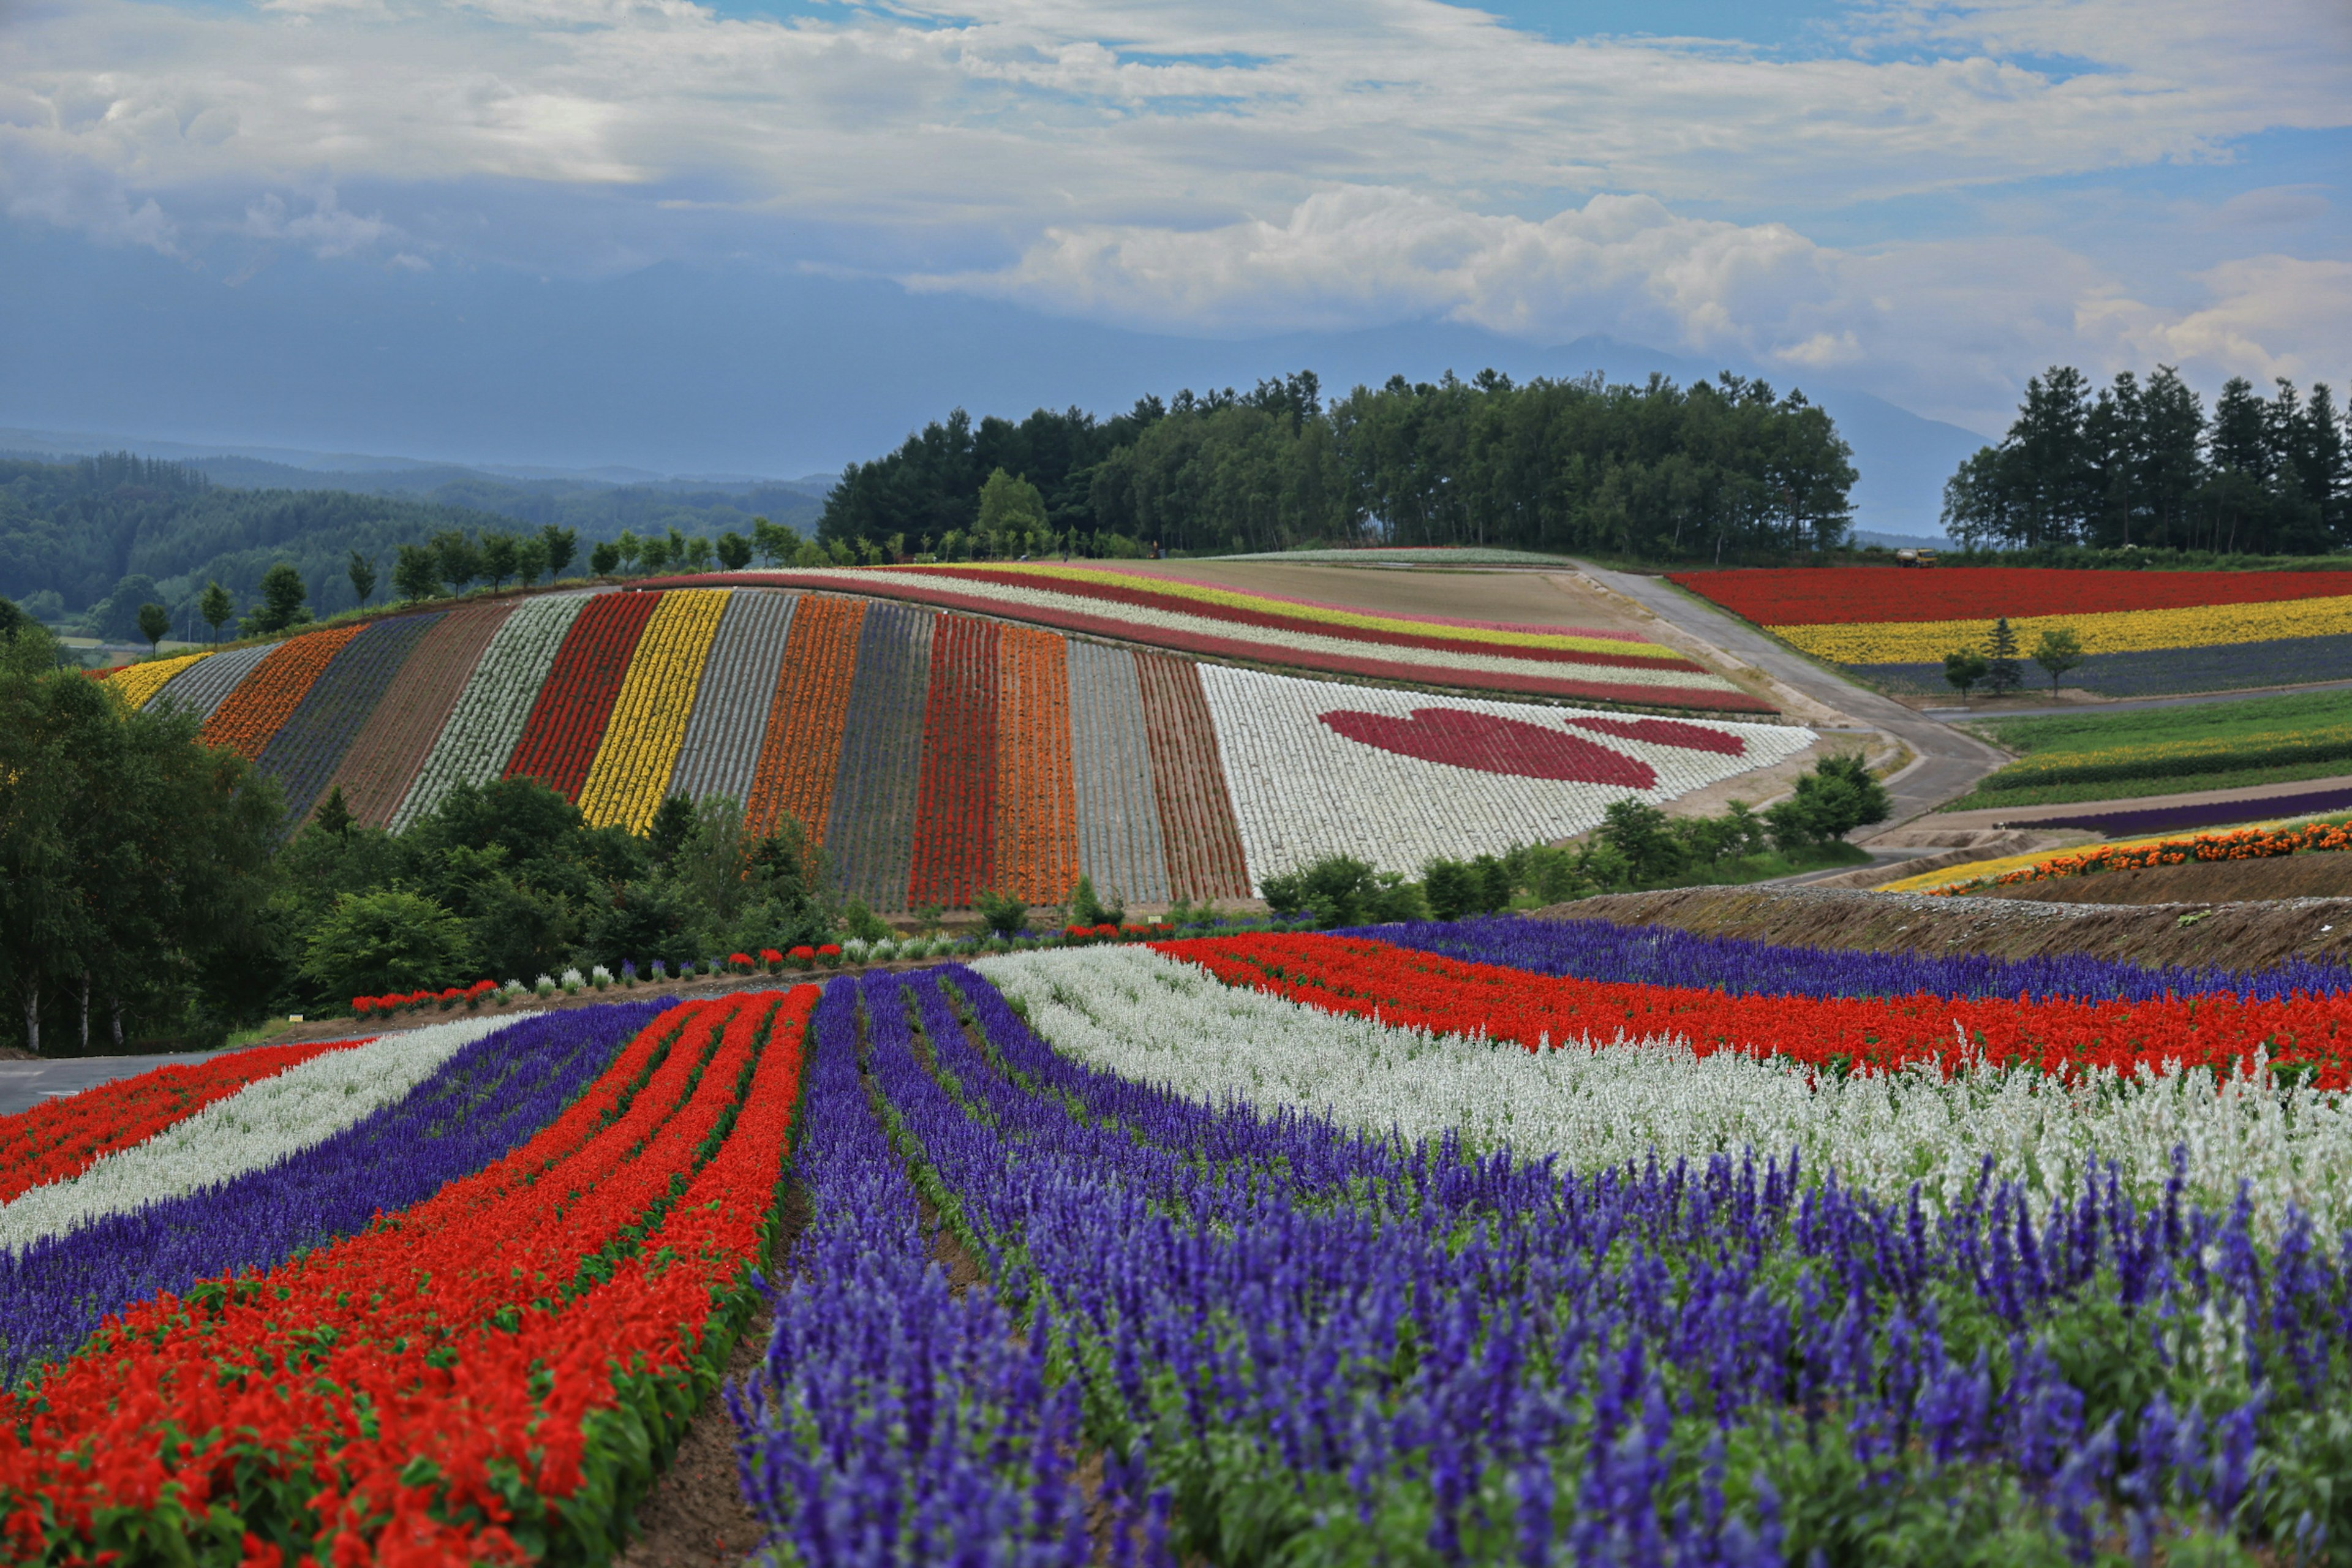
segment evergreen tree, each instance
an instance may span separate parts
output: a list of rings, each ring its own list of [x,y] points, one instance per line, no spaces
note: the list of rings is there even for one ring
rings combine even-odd
[[[323,832],[348,838],[354,820],[349,809],[340,784],[336,784],[318,808],[313,820],[316,826]]]
[[[313,617],[307,605],[307,587],[298,568],[291,563],[282,562],[271,567],[263,576],[261,586],[262,604],[245,618],[243,629],[247,636],[268,636],[310,622]]]
[[[199,602],[199,613],[213,629],[215,641],[218,641],[219,630],[234,615],[234,604],[227,591],[216,580],[209,583]]]
[[[2020,646],[2016,634],[2005,616],[1998,618],[1988,638],[1986,665],[1983,679],[1991,695],[2002,696],[2019,689],[2022,683],[2022,675],[2019,666]]]
[[[379,582],[373,560],[354,549],[350,553],[347,568],[347,574],[358,604],[364,607]]]
[[[141,635],[151,642],[151,653],[160,653],[160,642],[171,630],[171,614],[162,604],[150,602],[142,605],[138,612],[138,624]]]

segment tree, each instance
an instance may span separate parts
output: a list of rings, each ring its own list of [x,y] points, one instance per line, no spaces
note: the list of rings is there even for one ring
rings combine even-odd
[[[160,653],[160,642],[171,630],[171,613],[160,603],[149,602],[141,606],[138,613],[138,623],[141,635],[151,642],[151,653]]]
[[[1593,832],[1594,840],[1612,849],[1623,858],[1630,876],[1635,882],[1662,880],[1673,877],[1684,868],[1684,854],[1668,826],[1669,818],[1659,807],[1630,798],[1613,802],[1605,809],[1602,822]]]
[[[712,563],[713,549],[712,542],[706,537],[698,535],[684,542],[682,563],[688,570],[697,573],[707,572]]]
[[[671,543],[665,536],[656,535],[638,542],[637,555],[645,572],[649,574],[660,574],[671,559]]]
[[[209,583],[199,602],[199,614],[213,628],[214,641],[217,642],[220,627],[231,619],[235,613],[233,601],[227,592],[217,580]]]
[[[490,580],[494,594],[501,589],[505,580],[517,574],[520,562],[519,542],[512,534],[500,532],[484,535],[479,552],[482,574]]]
[[[378,584],[377,572],[373,559],[354,549],[350,553],[347,568],[347,574],[359,604],[363,607]]]
[[[755,516],[752,521],[752,543],[763,563],[772,568],[779,564],[796,546],[797,536],[793,530],[775,523],[764,516]]]
[[[697,819],[694,803],[683,795],[672,795],[662,800],[646,831],[648,852],[656,866],[667,868],[671,864],[695,827]]]
[[[100,1000],[117,1037],[141,1016],[183,1027],[193,1011],[216,1035],[224,1018],[258,1011],[252,985],[267,978],[265,909],[275,886],[270,858],[281,822],[278,790],[233,752],[201,746],[193,715],[127,710],[97,682],[50,667],[49,638],[37,626],[23,632],[0,658],[0,990],[15,997],[25,1045],[41,1049],[44,1017],[69,994]]]
[[[517,550],[516,574],[520,584],[527,588],[549,571],[549,555],[545,541],[536,534],[523,538]]]
[[[598,577],[608,577],[614,575],[621,566],[621,548],[615,542],[604,541],[593,547],[590,556],[590,568],[593,574]]]
[[[309,622],[313,618],[306,605],[307,587],[297,566],[282,562],[270,567],[261,581],[262,605],[245,618],[244,630],[247,636],[269,636]]]
[[[634,531],[625,529],[613,542],[615,550],[614,562],[622,571],[634,571],[642,555],[644,543]]]
[[[405,601],[415,602],[435,596],[440,589],[441,576],[437,556],[432,549],[412,544],[399,546],[394,574],[394,588]]]
[[[1983,654],[1973,649],[1963,648],[1946,654],[1944,663],[1947,680],[1957,689],[1965,700],[1974,685],[1985,679],[1990,668],[1989,661]]]
[[[1882,783],[1870,772],[1862,754],[1851,753],[1823,757],[1815,767],[1797,779],[1791,797],[1769,808],[1764,815],[1775,843],[1783,852],[1834,842],[1859,826],[1884,821],[1891,814],[1892,803]]]
[[[1015,478],[1000,466],[992,473],[980,490],[976,530],[996,553],[1013,553],[1024,550],[1032,534],[1045,531],[1049,525],[1044,499],[1038,489],[1024,478]]]
[[[459,593],[471,582],[483,575],[484,564],[480,551],[472,540],[461,531],[448,531],[435,535],[431,542],[431,547],[441,580],[446,583],[452,594]]]
[[[1265,878],[1261,888],[1272,911],[1286,918],[1306,914],[1325,929],[1377,921],[1398,921],[1423,918],[1427,911],[1419,889],[1394,872],[1375,872],[1370,865],[1351,857],[1330,856],[1291,872]]]
[[[340,784],[335,784],[313,817],[313,824],[321,831],[348,838],[354,822]]]
[[[729,572],[740,572],[748,567],[754,551],[751,542],[736,531],[730,531],[722,534],[717,544],[716,551],[719,563]]]
[[[403,888],[387,888],[362,893],[345,893],[309,936],[300,972],[328,994],[336,998],[443,988],[469,980],[475,961],[463,922],[436,900]]]
[[[2016,635],[2004,616],[1998,618],[1988,640],[1986,668],[1983,679],[1990,693],[1996,696],[2006,695],[2018,689],[2022,685],[2022,676],[2019,667],[2020,646]]]
[[[2032,659],[2051,678],[2053,694],[2058,691],[2061,676],[2084,662],[2084,654],[2079,637],[2071,627],[2054,627],[2043,632],[2033,651]]]
[[[577,538],[575,530],[550,523],[541,528],[538,536],[546,552],[546,571],[551,580],[560,579],[563,572],[576,557]]]

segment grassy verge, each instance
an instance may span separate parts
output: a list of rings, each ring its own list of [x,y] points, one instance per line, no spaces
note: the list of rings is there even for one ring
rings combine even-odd
[[[1842,840],[1790,852],[1775,850],[1729,860],[1669,879],[1638,881],[1618,886],[1591,888],[1570,896],[1570,901],[1612,893],[1655,890],[1686,887],[1746,885],[1817,870],[1869,864],[1874,858],[1864,849]],[[1516,897],[1509,908],[1520,911],[1544,907],[1553,901],[1534,891]]]
[[[2126,711],[1980,720],[1961,726],[2021,758],[1980,783],[1976,790],[1941,808],[1954,810],[2141,798],[2191,791],[2285,783],[2352,773],[2352,763],[2340,756],[2296,760],[2280,753],[2328,730],[2352,725],[2352,692],[2330,691]],[[2107,773],[2138,750],[2147,752],[2145,776],[2063,778],[2068,763],[2103,761]],[[2180,750],[2179,766],[2166,767],[2163,752]]]

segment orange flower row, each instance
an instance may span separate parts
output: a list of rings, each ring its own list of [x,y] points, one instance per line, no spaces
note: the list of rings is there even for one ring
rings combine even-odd
[[[813,844],[823,844],[836,780],[860,639],[869,601],[811,595],[803,600],[791,623],[780,681],[746,808],[747,828],[755,835],[772,832],[786,815],[802,822]]]
[[[1073,760],[1067,645],[1058,633],[1007,626],[1002,632],[999,652],[1000,695],[997,731],[996,874],[1009,892],[1027,901],[1051,903],[1068,898],[1079,873],[1076,786]]]
[[[1950,895],[1966,888],[2005,886],[2116,870],[2198,862],[2249,860],[2281,857],[2302,852],[2330,852],[2352,849],[2352,824],[2313,823],[2288,828],[2252,828],[2135,844],[2094,846],[1979,881],[1929,890],[1936,896]]]
[[[248,763],[257,762],[274,736],[299,707],[335,656],[368,626],[363,623],[294,637],[278,647],[226,698],[201,727],[200,738],[205,744],[232,750]]]

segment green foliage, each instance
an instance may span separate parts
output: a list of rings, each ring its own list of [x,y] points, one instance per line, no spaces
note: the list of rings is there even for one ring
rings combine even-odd
[[[2015,691],[2021,685],[2022,676],[2018,665],[2020,648],[2017,637],[2007,618],[1999,617],[1987,639],[1984,680],[1991,695],[2001,696]]]
[[[481,539],[478,556],[482,575],[489,580],[494,591],[501,588],[506,581],[519,574],[520,556],[520,542],[510,533],[484,533]]]
[[[1272,911],[1286,919],[1307,914],[1322,929],[1426,918],[1427,910],[1420,888],[1394,872],[1375,872],[1370,865],[1349,856],[1328,856],[1295,871],[1265,879],[1261,889]]]
[[[170,612],[161,604],[150,602],[142,605],[138,612],[138,626],[141,636],[151,643],[151,651],[159,651],[160,642],[173,629]]]
[[[2352,450],[2330,387],[2315,383],[2305,395],[2283,378],[2266,400],[2242,377],[2227,382],[2209,416],[2200,395],[2166,365],[2144,381],[2129,371],[2098,390],[2074,366],[2056,366],[2029,381],[2018,416],[2002,441],[1968,458],[1946,486],[1942,521],[1962,543],[2031,553],[2036,563],[2087,546],[2116,565],[2141,564],[2147,552],[2200,552],[2221,557],[2325,553],[2352,542]]]
[[[2049,676],[2053,694],[2057,692],[2063,675],[2081,664],[2085,655],[2078,635],[2070,627],[2056,627],[2043,631],[2032,654],[2032,661]]]
[[[438,562],[433,551],[422,545],[404,543],[398,549],[394,574],[394,587],[403,599],[413,602],[435,596],[438,591],[441,580]]]
[[[850,937],[871,943],[890,938],[894,935],[893,929],[861,899],[854,897],[845,902],[842,912],[842,927]]]
[[[1764,815],[1775,846],[1784,853],[1838,841],[1855,827],[1885,821],[1891,810],[1891,800],[1859,752],[1823,757],[1813,769],[1797,778],[1791,798],[1771,807]]]
[[[305,946],[300,973],[324,993],[343,997],[446,987],[469,981],[477,962],[463,921],[431,898],[397,887],[341,895],[318,922]]]
[[[308,589],[299,570],[289,563],[279,563],[264,574],[261,583],[261,604],[243,619],[242,629],[246,636],[269,636],[310,623],[314,618],[307,605]]]
[[[1975,685],[1987,678],[1991,667],[1985,655],[1974,649],[1961,647],[1945,655],[1944,663],[1947,680],[1965,698]]]
[[[827,543],[907,536],[943,559],[1042,549],[1066,540],[1079,554],[1135,555],[1146,541],[1189,552],[1270,550],[1318,542],[1488,545],[1687,558],[1816,551],[1843,538],[1854,471],[1830,419],[1801,396],[1727,374],[1714,384],[1606,386],[1597,379],[1518,383],[1488,370],[1475,378],[1360,388],[1328,408],[1312,372],[1259,383],[1254,390],[1146,398],[1115,418],[1039,410],[1019,423],[952,412],[884,457],[848,468],[827,498],[818,536]]]
[[[1468,862],[1442,859],[1433,860],[1423,869],[1422,891],[1432,919],[1448,921],[1493,912],[1508,906],[1516,889],[1512,870],[1495,856],[1482,855]]]
[[[753,551],[752,543],[740,533],[730,531],[721,536],[717,544],[717,554],[720,565],[730,572],[742,571],[749,566]]]
[[[546,573],[552,578],[561,578],[577,554],[577,530],[550,522],[540,529],[537,539],[544,550]]]
[[[1009,894],[1001,894],[991,889],[983,889],[974,899],[974,908],[981,916],[987,930],[1001,937],[1009,938],[1027,930],[1028,904]]]
[[[2298,780],[2343,773],[2352,731],[2352,692],[2314,692],[2166,708],[2074,713],[1980,721],[1968,727],[2004,749],[2022,755],[1945,809],[2126,798],[2189,790]]]
[[[193,718],[125,710],[107,689],[74,672],[57,671],[55,642],[42,627],[27,624],[0,644],[0,994],[9,998],[16,1041],[58,1048],[66,993],[88,982],[105,1037],[135,1038],[160,1029],[205,1038],[224,1031],[224,1022],[257,1007],[268,966],[254,963],[268,942],[264,908],[281,808],[275,787],[234,756],[197,746]]]
[[[462,591],[469,583],[485,574],[485,559],[480,546],[461,530],[451,530],[436,533],[429,543],[440,579],[446,584],[453,594]]]
[[[603,542],[593,547],[590,555],[590,568],[593,574],[599,577],[608,577],[616,574],[622,563],[621,547],[614,542]]]
[[[373,559],[356,549],[350,552],[347,566],[347,575],[358,604],[364,605],[374,591],[378,581],[376,569]]]
[[[1089,876],[1081,874],[1072,893],[1068,906],[1071,921],[1076,924],[1091,927],[1106,924],[1117,925],[1125,922],[1126,911],[1122,901],[1118,900],[1115,892],[1112,901],[1106,902],[1098,893]]]
[[[670,866],[697,826],[697,815],[693,802],[681,795],[671,795],[665,798],[657,808],[646,835],[648,851],[656,866],[664,868]]]

